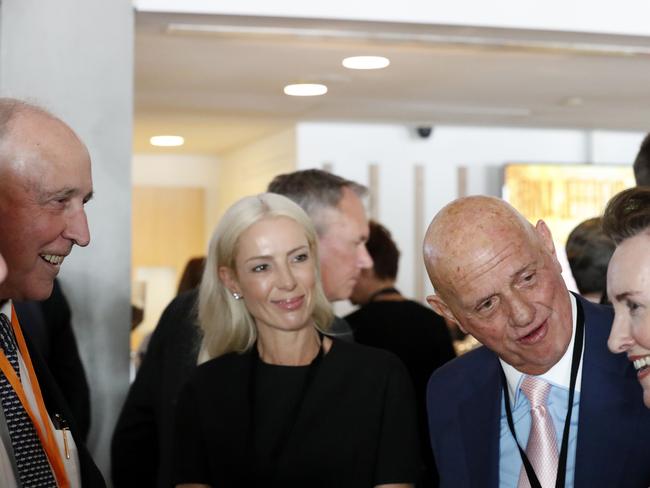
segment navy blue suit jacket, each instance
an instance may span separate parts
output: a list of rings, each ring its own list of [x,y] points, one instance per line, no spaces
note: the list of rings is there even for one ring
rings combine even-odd
[[[650,410],[643,405],[641,388],[636,379],[636,373],[624,354],[613,355],[607,348],[607,340],[612,322],[612,308],[593,304],[577,297],[585,312],[585,342],[580,399],[574,487],[578,488],[611,487],[647,488],[650,484]],[[440,476],[440,487],[498,487],[499,465],[499,441],[502,392],[499,361],[495,354],[483,346],[448,363],[433,374],[428,385],[427,400],[431,440]]]

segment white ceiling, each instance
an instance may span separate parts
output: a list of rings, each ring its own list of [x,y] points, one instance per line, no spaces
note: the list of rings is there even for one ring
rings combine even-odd
[[[455,124],[590,128],[647,131],[650,127],[650,37],[639,37],[443,26],[202,15],[140,13],[136,14],[135,62],[135,112],[134,151],[155,152],[148,144],[148,137],[164,132],[186,136],[186,145],[175,152],[219,154],[301,120],[335,120],[427,124]],[[340,66],[344,56],[375,53],[391,58],[391,66],[379,71],[351,71]],[[309,98],[286,97],[281,90],[285,84],[300,81],[325,82],[330,89],[326,96]]]

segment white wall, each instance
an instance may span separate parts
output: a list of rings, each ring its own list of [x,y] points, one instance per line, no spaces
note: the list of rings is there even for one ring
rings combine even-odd
[[[219,159],[213,156],[197,155],[134,154],[133,158],[132,173],[132,182],[133,186],[190,187],[204,188],[205,200],[205,240],[206,248],[213,229],[220,215],[218,186],[219,182]]]
[[[332,172],[368,185],[368,164],[379,165],[379,220],[391,230],[402,252],[398,285],[406,294],[412,296],[417,287],[413,280],[415,266],[421,266],[421,256],[414,251],[421,245],[414,240],[416,225],[423,231],[439,209],[458,195],[458,169],[463,167],[467,168],[467,194],[501,195],[502,164],[515,162],[530,163],[585,163],[589,162],[631,164],[643,137],[641,133],[592,132],[572,130],[436,126],[430,138],[422,139],[415,135],[413,128],[402,125],[331,123],[300,123],[297,128],[297,159],[298,170],[331,164]],[[413,222],[414,167],[417,163],[425,166],[425,206],[423,222]],[[430,293],[431,289],[427,281],[426,293]]]
[[[237,200],[244,196],[264,192],[269,182],[278,174],[294,171],[296,166],[296,137],[295,128],[291,127],[267,136],[223,155],[220,166],[221,176],[219,188],[220,215]]]
[[[88,445],[104,474],[108,474],[110,437],[128,385],[130,310],[130,179],[133,90],[133,10],[130,0],[59,0],[55,2],[36,0],[5,0],[1,2],[0,33],[0,91],[2,95],[26,98],[41,104],[67,122],[87,145],[92,159],[95,198],[86,206],[92,240],[88,248],[74,250],[63,266],[61,274],[62,286],[70,302],[74,327],[91,389],[92,423]]]

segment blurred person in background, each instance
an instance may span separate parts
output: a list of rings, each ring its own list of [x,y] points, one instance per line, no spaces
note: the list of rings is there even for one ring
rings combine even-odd
[[[606,302],[607,270],[608,264],[615,248],[614,242],[602,229],[602,217],[595,217],[584,221],[574,228],[568,236],[565,249],[571,271],[580,294],[585,298],[595,303]]]
[[[371,268],[372,262],[365,245],[369,232],[368,223],[362,199],[367,193],[367,187],[322,170],[310,169],[276,176],[268,186],[268,191],[286,196],[295,202],[309,215],[316,229],[320,253],[320,265],[325,295],[331,303],[349,298],[363,270]],[[352,340],[352,332],[348,323],[343,319],[336,317],[330,333],[348,340]]]
[[[212,237],[199,294],[199,322],[204,335],[200,357],[208,361],[198,367],[179,396],[174,443],[173,482],[178,487],[209,487],[220,488],[247,486],[368,488],[413,486],[418,474],[417,432],[412,388],[403,364],[391,353],[347,342],[325,335],[334,317],[320,281],[317,238],[312,221],[298,205],[282,195],[266,193],[239,200],[225,213]]]
[[[445,320],[429,308],[406,298],[395,288],[400,253],[388,229],[376,222],[369,221],[370,232],[366,246],[373,261],[373,267],[362,271],[350,298],[352,303],[361,307],[345,317],[353,329],[355,342],[388,350],[397,355],[405,364],[415,388],[421,451],[424,463],[421,487],[437,486],[437,475],[430,444],[426,412],[426,385],[433,371],[456,356]]]
[[[633,165],[634,173],[637,186],[650,186],[650,133],[645,136]]]
[[[154,331],[143,340],[138,352],[139,364],[135,381],[131,386],[116,425],[111,446],[111,476],[115,488],[150,486],[168,487],[171,474],[171,459],[174,412],[179,391],[196,366],[201,338],[197,324],[197,310],[198,288],[205,264],[205,257],[195,257],[188,261],[180,278],[176,297],[164,310]]]

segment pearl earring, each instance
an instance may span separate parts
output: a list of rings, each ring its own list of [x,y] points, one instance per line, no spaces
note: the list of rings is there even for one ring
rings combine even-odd
[[[235,300],[239,300],[243,298],[242,295],[236,292],[233,292],[232,295]]]

